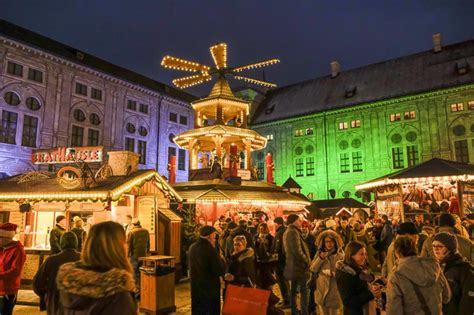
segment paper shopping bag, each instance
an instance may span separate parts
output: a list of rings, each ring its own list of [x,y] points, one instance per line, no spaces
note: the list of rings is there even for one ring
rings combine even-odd
[[[226,294],[222,311],[222,315],[241,315],[246,314],[261,315],[265,315],[266,313],[270,291],[253,288],[234,286],[236,285],[228,285],[226,289]]]

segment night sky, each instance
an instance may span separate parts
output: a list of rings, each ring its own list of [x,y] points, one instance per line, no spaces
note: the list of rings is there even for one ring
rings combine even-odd
[[[224,0],[216,1],[194,0],[142,0],[138,1],[108,0],[77,1],[69,0],[45,1],[1,0],[0,5],[0,16],[4,19],[126,68],[143,74],[168,84],[181,73],[161,68],[160,62],[163,55],[170,54],[208,64],[212,62],[208,47],[221,41],[228,43],[228,65],[244,64],[275,56],[283,62],[267,69],[265,78],[282,86],[329,74],[329,62],[336,60],[340,62],[343,70],[349,69],[425,50],[432,49],[432,33],[442,32],[444,45],[474,38],[474,0],[458,1],[453,0],[399,1],[302,1]],[[201,95],[209,89],[211,82],[204,87],[187,89],[190,93]],[[262,71],[253,72],[254,77],[262,78]],[[239,86],[242,82],[234,82],[233,87]]]

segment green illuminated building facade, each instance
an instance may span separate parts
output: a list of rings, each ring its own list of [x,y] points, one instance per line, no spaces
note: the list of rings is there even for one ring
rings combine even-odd
[[[329,190],[334,189],[339,198],[347,191],[354,197],[356,184],[411,166],[434,157],[474,163],[474,40],[442,47],[438,46],[432,50],[347,71],[341,71],[338,63],[331,63],[331,75],[267,91],[265,98],[259,105],[252,119],[252,128],[268,138],[267,149],[254,153],[253,160],[260,171],[261,180],[265,178],[265,153],[271,152],[274,158],[276,183],[280,185],[291,175],[303,188],[303,194],[313,194],[313,199],[329,199]]]

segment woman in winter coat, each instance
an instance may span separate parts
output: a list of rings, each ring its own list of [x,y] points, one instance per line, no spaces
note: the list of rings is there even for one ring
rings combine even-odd
[[[310,269],[316,282],[315,301],[319,308],[319,313],[326,315],[337,315],[342,307],[341,299],[338,290],[335,277],[336,271],[336,263],[340,260],[344,260],[343,242],[339,234],[331,230],[326,230],[320,234],[316,243],[318,250],[310,266]]]
[[[342,302],[344,309],[344,315],[356,315],[375,314],[375,297],[380,295],[380,288],[369,285],[374,278],[366,267],[367,252],[364,244],[356,241],[352,241],[346,245],[345,249],[344,260],[340,261],[336,263],[336,280],[337,286]]]
[[[400,236],[395,241],[394,245],[395,249],[395,253],[398,259],[398,264],[389,279],[387,289],[387,304],[386,315],[416,314],[442,314],[442,304],[449,302],[451,295],[448,283],[439,265],[434,259],[425,257],[418,257],[416,247],[413,241],[407,236]]]
[[[466,259],[462,257],[458,251],[458,246],[456,237],[452,234],[446,233],[439,233],[434,236],[432,244],[434,255],[442,268],[451,290],[452,297],[449,303],[443,305],[443,314],[461,315],[464,314],[474,314],[474,297],[467,292],[474,292],[474,275],[473,266]]]
[[[227,283],[239,286],[252,287],[256,284],[256,280],[255,257],[253,248],[246,248],[247,244],[245,236],[241,235],[236,235],[233,240],[234,250],[232,253],[224,279]]]
[[[133,297],[135,286],[132,269],[126,254],[126,241],[125,232],[122,226],[116,222],[108,221],[93,225],[84,244],[80,261],[62,265],[58,271],[57,282],[60,298],[60,313],[65,315],[120,314],[137,314],[137,306]]]

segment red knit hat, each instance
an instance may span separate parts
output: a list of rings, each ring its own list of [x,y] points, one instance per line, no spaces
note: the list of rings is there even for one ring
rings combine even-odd
[[[13,238],[16,233],[17,225],[12,223],[2,223],[4,224],[0,224],[0,237],[8,237]]]

